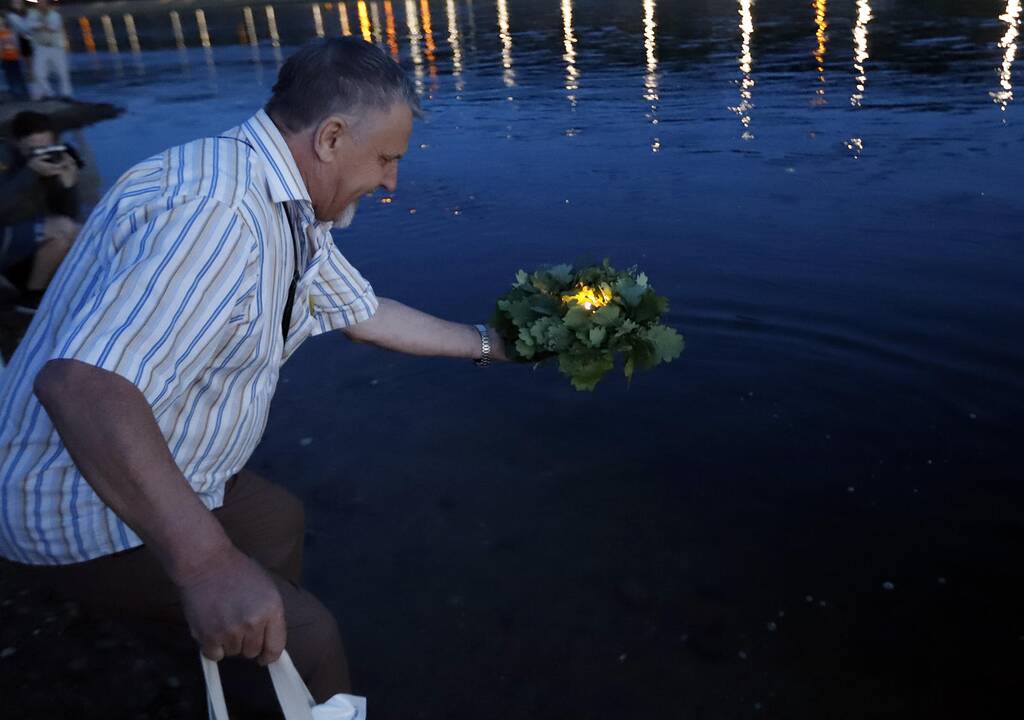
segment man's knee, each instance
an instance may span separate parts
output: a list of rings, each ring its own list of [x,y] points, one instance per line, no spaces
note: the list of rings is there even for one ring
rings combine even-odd
[[[347,661],[338,624],[332,613],[318,600],[306,591],[299,591],[304,596],[299,618],[288,617],[288,650],[300,673],[318,702],[322,702],[334,694],[351,690]]]

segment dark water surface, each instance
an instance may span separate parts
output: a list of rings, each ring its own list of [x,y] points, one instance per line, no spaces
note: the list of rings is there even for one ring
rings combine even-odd
[[[308,582],[339,616],[359,691],[368,695],[376,718],[861,718],[1010,717],[1019,713],[1024,641],[1020,459],[1024,348],[1024,250],[1021,246],[1024,108],[1015,93],[1020,2],[713,0],[578,2],[426,0],[347,4],[350,31],[367,33],[398,54],[420,86],[429,118],[418,125],[393,201],[366,200],[352,229],[336,237],[345,253],[384,294],[452,319],[482,321],[517,269],[586,257],[642,266],[673,304],[669,320],[687,336],[683,358],[626,386],[611,376],[592,394],[575,394],[553,368],[477,370],[467,363],[403,358],[326,337],[311,342],[285,367],[269,429],[253,465],[306,498],[309,518]],[[193,9],[179,12],[185,49],[177,49],[167,11],[134,16],[142,50],[134,54],[120,14],[113,17],[120,55],[108,53],[101,18],[91,19],[98,52],[75,54],[75,80],[82,98],[120,103],[128,112],[87,132],[107,183],[145,155],[242,121],[266,100],[280,58],[317,31],[313,5],[275,4],[273,34],[264,5],[251,7],[259,48],[240,43],[247,19],[241,7],[206,8],[207,51]],[[338,5],[323,4],[318,17],[327,34],[341,31]]]

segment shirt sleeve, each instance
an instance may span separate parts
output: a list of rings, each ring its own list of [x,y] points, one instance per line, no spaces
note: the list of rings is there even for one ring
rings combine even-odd
[[[159,399],[175,395],[174,388],[189,385],[214,360],[220,345],[224,343],[234,305],[241,294],[251,243],[248,230],[234,210],[213,200],[202,198],[183,202],[141,223],[129,217],[127,232],[99,274],[95,288],[62,328],[54,357],[78,360],[121,375],[139,388],[156,409]]]
[[[310,292],[310,308],[314,319],[312,335],[316,335],[334,330],[347,328],[371,318],[377,310],[378,301],[371,285],[347,260],[332,242],[325,260],[321,265],[318,278],[313,282]]]

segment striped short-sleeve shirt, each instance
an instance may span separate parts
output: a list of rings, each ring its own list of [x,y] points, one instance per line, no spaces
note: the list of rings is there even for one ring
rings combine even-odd
[[[94,210],[49,288],[39,310],[0,381],[0,556],[30,564],[67,564],[103,556],[142,544],[136,534],[100,499],[80,473],[31,388],[36,374],[49,359],[70,358],[119,374],[139,388],[148,401],[178,466],[207,508],[221,505],[226,481],[244,466],[263,433],[281,365],[307,337],[364,321],[374,314],[378,303],[370,285],[337,249],[330,235],[331,224],[318,222],[294,159],[270,118],[262,110],[242,125],[221,135],[172,148],[135,166],[122,176]],[[281,324],[297,258],[300,269],[286,343]]]

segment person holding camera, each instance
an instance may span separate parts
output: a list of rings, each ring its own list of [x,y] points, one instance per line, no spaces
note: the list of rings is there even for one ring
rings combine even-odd
[[[19,292],[15,305],[17,310],[24,313],[34,313],[48,284],[66,255],[79,231],[80,199],[78,189],[82,162],[74,148],[59,142],[56,128],[47,116],[34,112],[21,112],[11,122],[11,162],[0,180],[0,271]]]

